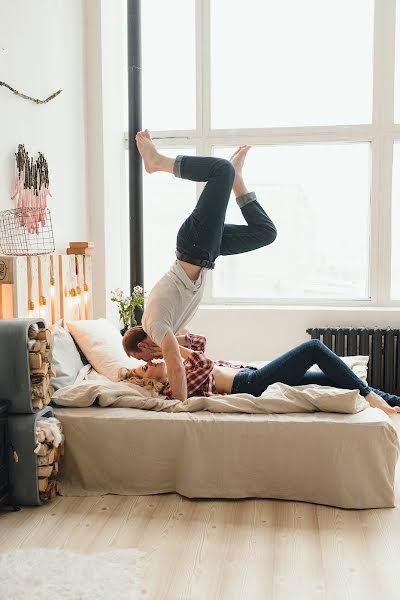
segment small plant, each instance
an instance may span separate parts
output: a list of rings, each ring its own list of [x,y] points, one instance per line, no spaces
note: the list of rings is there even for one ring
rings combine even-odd
[[[143,288],[140,286],[135,286],[131,295],[125,294],[123,290],[119,288],[115,290],[111,291],[111,301],[117,303],[120,319],[123,323],[125,329],[131,326],[135,326],[137,323],[134,312],[136,307],[140,307],[143,308],[144,302]]]

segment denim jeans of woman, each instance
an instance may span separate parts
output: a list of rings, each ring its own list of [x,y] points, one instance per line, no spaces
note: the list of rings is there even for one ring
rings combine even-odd
[[[232,393],[248,393],[258,397],[273,383],[280,382],[291,386],[313,384],[325,385],[345,389],[358,389],[361,395],[365,397],[369,393],[373,391],[380,396],[391,406],[400,406],[400,397],[369,387],[335,354],[319,340],[311,340],[301,344],[272,361],[268,364],[258,369],[242,369],[236,374],[233,384]],[[318,365],[323,373],[315,372],[309,370],[314,364]]]

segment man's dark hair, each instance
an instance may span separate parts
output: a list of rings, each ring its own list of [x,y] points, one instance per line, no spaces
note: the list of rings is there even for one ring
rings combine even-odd
[[[147,337],[147,333],[143,329],[141,326],[136,326],[128,329],[124,335],[122,341],[123,347],[127,355],[129,356],[130,352],[141,352],[141,348],[138,348],[138,344],[142,341]]]

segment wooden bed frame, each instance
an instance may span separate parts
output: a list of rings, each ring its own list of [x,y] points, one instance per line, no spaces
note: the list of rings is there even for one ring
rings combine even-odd
[[[39,256],[0,256],[0,318],[20,318],[38,317],[43,318],[48,326],[62,319],[63,321],[93,319],[92,280],[92,257],[79,255],[58,255],[54,254]]]

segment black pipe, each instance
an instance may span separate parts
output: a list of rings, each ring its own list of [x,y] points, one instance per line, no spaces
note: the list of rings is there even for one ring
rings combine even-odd
[[[130,249],[130,283],[131,293],[136,285],[144,286],[143,235],[143,194],[142,171],[142,161],[135,142],[136,132],[142,129],[142,97],[141,58],[141,0],[127,0],[128,72],[128,140],[129,184],[129,227]]]

